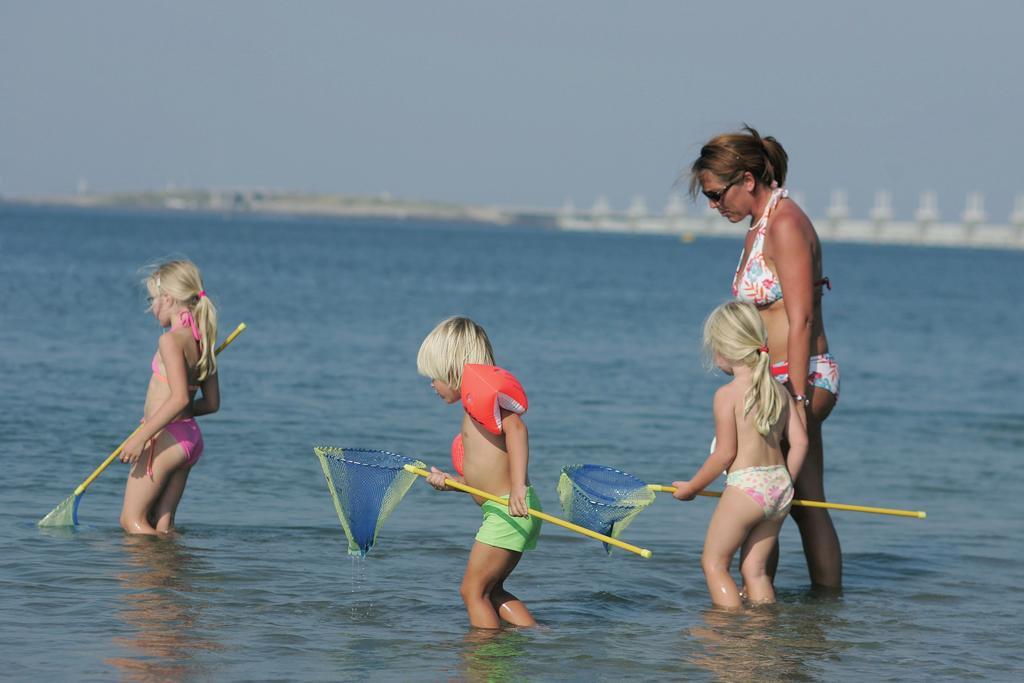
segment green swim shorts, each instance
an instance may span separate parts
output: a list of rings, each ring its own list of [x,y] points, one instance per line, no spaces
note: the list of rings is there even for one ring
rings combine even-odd
[[[535,549],[542,523],[540,519],[532,516],[525,518],[511,516],[506,506],[490,501],[485,501],[482,506],[483,522],[475,538],[476,541],[492,546],[518,552]],[[526,503],[531,509],[542,511],[540,501],[531,485],[526,489]]]

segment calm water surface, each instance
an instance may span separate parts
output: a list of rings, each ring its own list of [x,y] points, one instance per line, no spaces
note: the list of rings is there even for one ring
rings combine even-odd
[[[825,319],[843,374],[842,398],[825,431],[829,497],[838,502],[928,510],[925,521],[840,512],[833,515],[846,553],[845,590],[838,597],[810,591],[794,524],[784,528],[777,606],[732,614],[710,610],[698,560],[713,501],[660,498],[631,525],[626,539],[655,551],[650,561],[619,552],[607,557],[600,544],[549,526],[508,583],[543,624],[539,629],[488,634],[470,632],[456,589],[480,514],[469,498],[416,484],[383,528],[377,545],[364,561],[350,559],[312,447],[314,443],[387,449],[441,465],[460,418],[457,407],[444,406],[414,369],[417,345],[438,320],[455,312],[470,315],[488,328],[500,363],[517,373],[530,394],[531,476],[550,512],[558,509],[554,488],[561,465],[590,461],[620,467],[654,483],[690,476],[703,461],[712,432],[711,395],[722,379],[700,367],[699,326],[708,311],[726,298],[739,241],[556,233],[532,229],[418,223],[37,210],[0,206],[0,430],[4,446],[4,485],[0,492],[0,637],[4,677],[14,680],[543,680],[694,679],[698,680],[1017,679],[1021,674],[1021,567],[1024,323],[1017,288],[1024,264],[1022,253],[827,244],[825,269],[836,287],[826,295]],[[222,410],[201,420],[207,447],[179,509],[180,537],[165,540],[127,538],[117,526],[125,469],[115,464],[85,493],[76,530],[39,530],[35,522],[72,491],[138,422],[159,328],[145,310],[139,267],[180,254],[198,261],[226,332],[243,320],[251,327],[221,358]]]

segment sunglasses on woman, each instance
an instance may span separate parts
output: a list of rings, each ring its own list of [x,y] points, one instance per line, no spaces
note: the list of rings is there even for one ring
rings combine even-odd
[[[728,184],[720,190],[710,190],[702,189],[702,194],[709,200],[717,204],[720,204],[728,190],[737,182],[733,181]]]

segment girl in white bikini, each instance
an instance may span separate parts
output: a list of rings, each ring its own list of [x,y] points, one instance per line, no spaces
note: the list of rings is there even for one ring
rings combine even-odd
[[[716,391],[714,399],[715,445],[710,457],[690,480],[673,482],[676,499],[691,500],[727,469],[727,484],[708,528],[701,560],[712,602],[717,606],[734,609],[742,606],[742,597],[729,571],[733,557],[742,547],[740,568],[747,598],[753,603],[771,603],[776,599],[767,565],[794,496],[794,485],[807,452],[806,431],[793,399],[771,376],[766,331],[754,305],[732,301],[715,309],[704,324],[704,347],[710,361],[734,379]],[[782,440],[789,441],[788,457],[783,458]]]

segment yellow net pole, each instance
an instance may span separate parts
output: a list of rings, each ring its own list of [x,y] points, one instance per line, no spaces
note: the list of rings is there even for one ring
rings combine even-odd
[[[927,515],[925,511],[917,511],[864,506],[808,500],[794,499],[791,503],[795,506],[813,507],[849,511],[924,519]],[[648,488],[657,492],[663,492],[674,493],[677,488],[670,486],[653,484],[649,484]],[[722,492],[705,490],[697,493],[697,495],[709,497],[720,497]]]
[[[651,551],[590,530],[562,519],[534,509],[529,509],[529,514],[542,520],[614,546],[647,558],[653,556]],[[507,506],[507,500],[486,492],[450,479],[445,478],[445,482],[448,487],[455,489]],[[425,478],[430,477],[430,472],[408,464],[403,467],[408,471]]]

